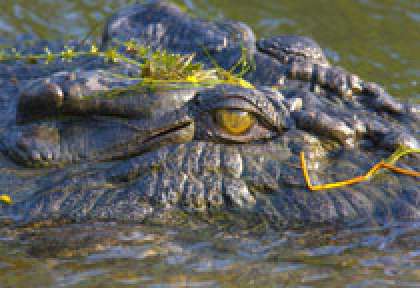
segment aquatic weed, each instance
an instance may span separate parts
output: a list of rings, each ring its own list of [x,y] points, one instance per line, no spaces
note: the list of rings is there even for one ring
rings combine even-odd
[[[250,66],[246,59],[246,52],[243,48],[241,59],[229,70],[225,70],[219,65],[208,55],[213,64],[214,68],[205,68],[203,64],[195,61],[194,62],[195,54],[189,54],[185,55],[170,53],[164,50],[153,50],[149,48],[138,44],[133,40],[115,43],[103,51],[99,50],[97,45],[93,44],[87,49],[78,51],[72,47],[65,46],[62,51],[53,53],[47,46],[44,50],[43,54],[34,54],[22,55],[14,49],[10,49],[11,53],[7,53],[6,50],[0,50],[0,62],[13,61],[23,61],[29,64],[36,64],[42,61],[47,64],[57,61],[70,62],[74,59],[82,57],[98,57],[109,63],[126,63],[139,67],[140,74],[134,77],[119,74],[115,77],[140,80],[138,84],[125,88],[131,90],[146,86],[151,87],[158,85],[170,84],[173,89],[177,88],[175,84],[179,84],[195,86],[213,86],[221,84],[228,84],[253,89],[253,85],[242,78],[250,69]],[[117,94],[121,94],[121,90],[125,90],[118,87]],[[100,95],[106,96],[106,93],[100,93]],[[115,94],[112,90],[108,93]],[[236,69],[240,72],[235,73]]]

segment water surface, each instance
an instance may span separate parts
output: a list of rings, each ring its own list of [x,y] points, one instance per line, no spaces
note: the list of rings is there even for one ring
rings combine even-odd
[[[311,287],[420,287],[420,223],[400,223],[378,228],[357,228],[349,229],[317,228],[298,230],[256,232],[251,229],[247,230],[227,229],[204,224],[191,228],[174,228],[106,223],[93,225],[68,225],[63,228],[31,228],[7,232],[4,228],[0,231],[4,236],[0,243],[0,287],[32,287]]]
[[[259,37],[282,34],[298,34],[312,37],[317,40],[326,51],[330,60],[367,79],[383,84],[394,96],[414,102],[420,103],[420,91],[419,87],[420,77],[420,2],[415,0],[300,0],[296,1],[266,0],[238,0],[232,1],[210,0],[176,0],[177,3],[201,16],[216,19],[224,17],[248,23],[256,32]],[[98,35],[105,19],[119,7],[135,2],[131,0],[85,0],[63,1],[41,0],[2,0],[0,15],[0,37],[15,38],[17,34],[26,33],[36,34],[41,38],[83,38],[93,31],[93,35]]]

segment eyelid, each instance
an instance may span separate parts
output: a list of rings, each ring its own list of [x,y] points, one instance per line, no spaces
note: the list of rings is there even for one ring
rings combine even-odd
[[[237,97],[233,98],[227,98],[221,101],[216,102],[209,105],[206,110],[212,113],[217,110],[230,110],[228,109],[244,111],[251,113],[256,119],[255,125],[259,125],[264,127],[270,130],[276,130],[273,125],[259,109],[251,103],[242,98]]]
[[[237,97],[233,97],[231,98],[227,98],[217,102],[209,103],[208,104],[205,108],[205,110],[210,111],[214,110],[227,109],[241,110],[255,114],[257,116],[262,114],[253,104],[249,102],[242,98]]]
[[[223,97],[215,95],[211,98],[210,95],[205,95],[207,96],[200,99],[202,100],[197,102],[199,111],[210,113],[212,114],[214,110],[223,109],[231,109],[240,110],[252,113],[255,117],[257,121],[256,124],[264,127],[269,130],[278,131],[285,127],[282,123],[278,123],[277,119],[273,119],[266,113],[271,111],[271,109],[267,109],[270,111],[264,111],[254,103],[245,97],[237,94],[230,95],[226,95]]]
[[[213,130],[214,134],[212,134],[215,139],[222,139],[225,141],[229,141],[233,143],[249,143],[250,141],[254,141],[273,137],[273,133],[272,129],[267,128],[267,126],[261,124],[261,123],[255,115],[256,114],[251,114],[254,115],[254,122],[247,131],[242,134],[238,134],[238,135],[230,133],[218,124],[216,120],[212,121],[211,129]],[[227,108],[222,108],[225,109]]]

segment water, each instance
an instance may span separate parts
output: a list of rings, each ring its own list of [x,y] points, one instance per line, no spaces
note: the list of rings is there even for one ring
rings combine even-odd
[[[420,103],[420,56],[420,2],[415,0],[301,0],[297,1],[265,0],[240,0],[232,1],[210,0],[177,0],[177,2],[200,16],[217,19],[223,17],[241,21],[249,24],[256,32],[259,37],[281,34],[298,34],[313,37],[326,49],[330,60],[365,78],[383,84],[394,96],[414,102]],[[85,0],[63,1],[41,0],[1,0],[0,23],[0,37],[14,38],[16,33],[34,33],[43,38],[58,38],[63,36],[80,39],[96,29],[98,35],[104,20],[118,8],[134,0]]]
[[[69,225],[64,228],[29,228],[18,231],[1,231],[5,237],[0,243],[0,287],[25,287],[30,283],[31,287],[350,287],[420,287],[420,223],[396,224],[379,228],[358,228],[337,230],[330,227],[305,230],[271,231],[260,232],[218,228],[210,225],[199,225],[193,229],[126,225],[108,223],[85,226],[81,225]]]
[[[0,287],[26,287],[29,280],[32,287],[420,287],[420,224],[399,224],[378,228],[341,229],[323,228],[307,230],[270,231],[260,232],[218,228],[211,225],[200,225],[194,228],[167,228],[147,226],[108,223],[85,226],[81,225],[69,225],[57,228],[31,228],[7,233],[2,231],[6,236],[0,243]]]
[[[6,227],[0,228],[0,287],[243,287],[420,287],[420,223],[395,223],[380,227],[341,229],[326,227],[295,230],[258,231],[254,229],[235,229],[200,223],[193,228],[140,225],[118,225],[114,223],[98,224],[86,225],[67,225],[63,227],[31,227],[10,230]],[[178,0],[183,6],[201,16],[216,19],[224,17],[246,22],[254,28],[259,37],[292,33],[314,37],[324,48],[333,62],[368,79],[381,83],[395,96],[413,102],[420,102],[419,82],[420,78],[420,2],[413,0],[338,0],[262,1]],[[40,0],[2,0],[0,15],[0,38],[13,39],[20,33],[34,33],[42,38],[83,38],[93,30],[92,37],[97,37],[104,20],[115,9],[129,2],[125,0],[88,0],[62,1]]]

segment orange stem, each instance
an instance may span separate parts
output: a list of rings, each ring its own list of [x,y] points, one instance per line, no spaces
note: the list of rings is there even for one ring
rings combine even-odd
[[[345,180],[336,182],[317,185],[312,185],[307,168],[307,167],[303,150],[300,154],[301,165],[303,173],[304,178],[307,186],[311,191],[315,191],[331,189],[336,188],[343,187],[358,183],[369,180],[378,171],[383,168],[390,170],[396,173],[402,174],[415,177],[420,177],[420,173],[419,172],[401,168],[385,163],[382,159],[382,161],[376,164],[364,175],[358,176]]]

